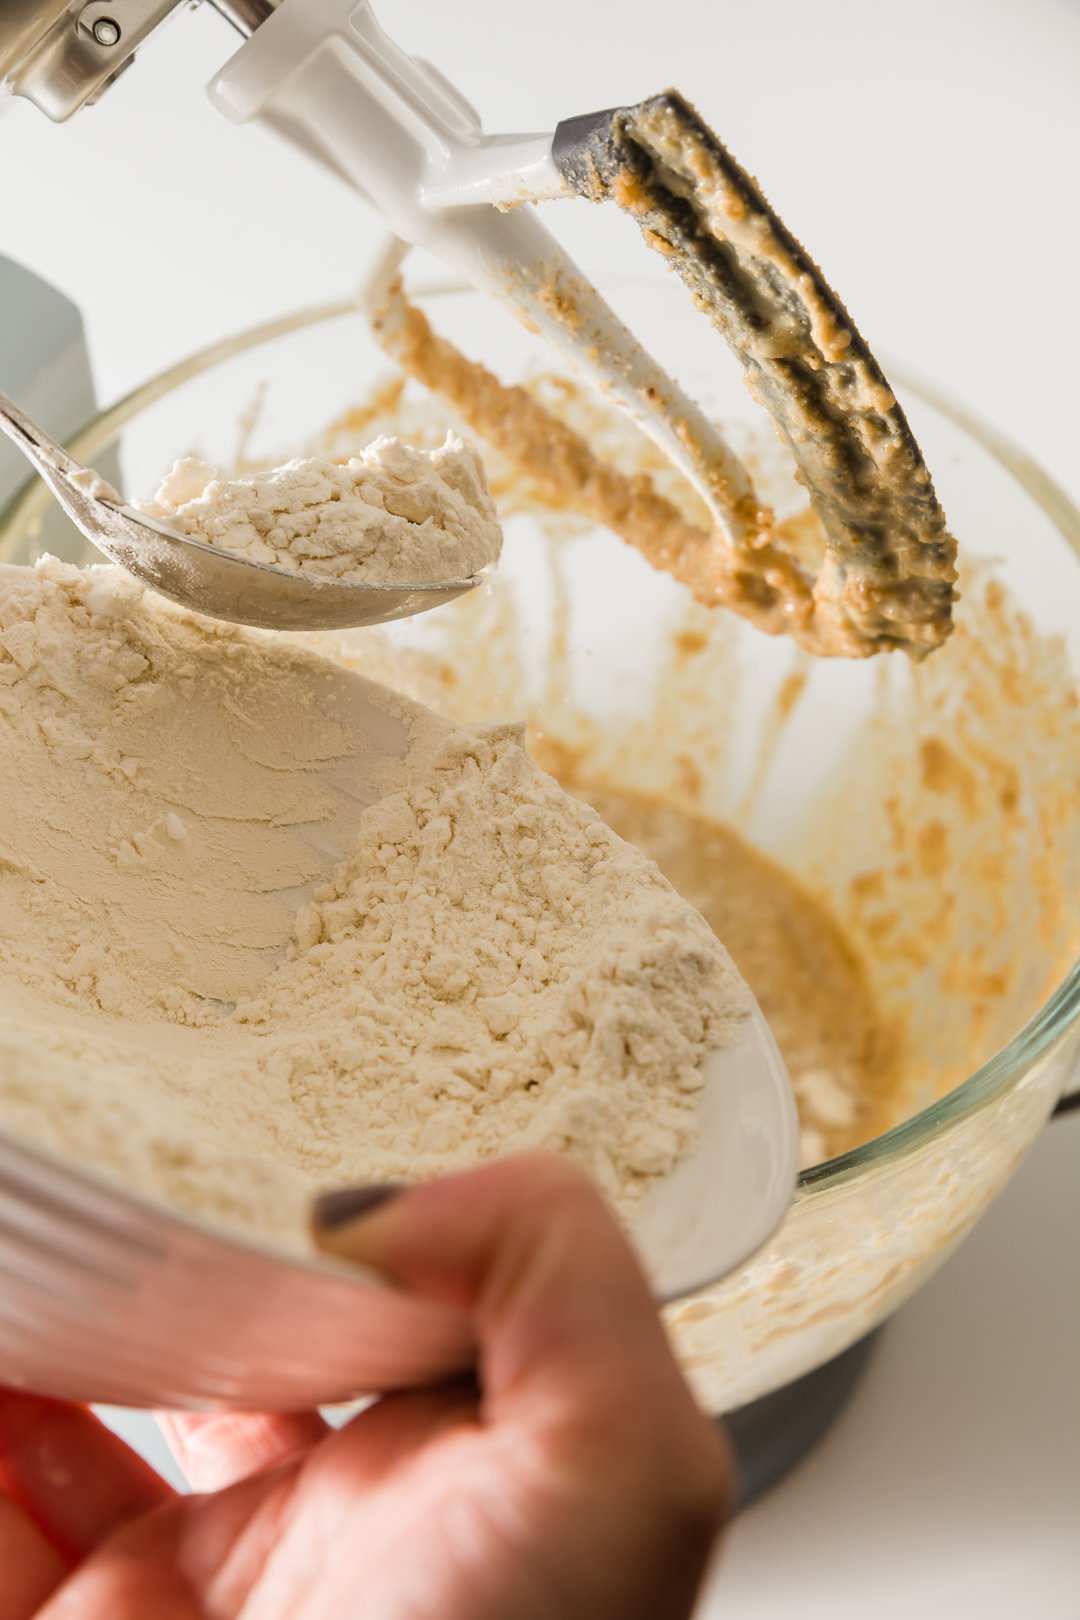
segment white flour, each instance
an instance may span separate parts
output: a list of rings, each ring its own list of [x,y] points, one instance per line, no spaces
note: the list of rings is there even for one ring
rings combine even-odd
[[[541,1145],[574,1154],[625,1210],[694,1143],[699,1062],[707,1048],[730,1043],[748,1009],[748,992],[705,922],[642,856],[532,764],[515,726],[457,727],[384,688],[362,685],[408,748],[403,760],[361,769],[378,797],[356,822],[351,851],[298,913],[291,895],[316,876],[319,827],[340,832],[341,799],[329,782],[354,745],[340,716],[311,698],[313,673],[328,667],[297,646],[193,617],[146,593],[116,569],[75,570],[48,560],[36,569],[0,568],[0,1105],[0,1129],[114,1176],[132,1188],[294,1248],[304,1246],[307,1202],[316,1186],[427,1175],[511,1148]]]
[[[497,562],[503,540],[481,459],[451,433],[442,447],[431,451],[413,449],[393,438],[381,437],[343,464],[321,459],[299,459],[249,478],[223,479],[213,467],[192,457],[177,463],[161,484],[153,500],[133,503],[140,509],[199,539],[256,563],[344,582],[412,584],[468,577]]]

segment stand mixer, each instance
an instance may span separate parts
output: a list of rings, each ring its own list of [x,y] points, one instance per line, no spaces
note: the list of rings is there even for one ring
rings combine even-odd
[[[908,423],[876,361],[817,267],[769,207],[758,188],[681,96],[669,91],[632,107],[565,119],[548,135],[486,135],[479,116],[437,68],[400,50],[380,27],[367,0],[212,0],[248,40],[213,80],[210,99],[232,122],[262,121],[340,175],[381,214],[399,240],[367,294],[375,331],[404,368],[453,399],[465,420],[504,449],[531,472],[559,459],[566,503],[602,520],[711,604],[722,602],[772,634],[788,634],[814,654],[860,657],[899,647],[918,659],[942,643],[951,630],[955,547]],[[570,196],[613,202],[636,221],[737,356],[752,392],[768,410],[795,460],[820,525],[815,569],[784,543],[742,463],[707,416],[651,358],[562,250],[529,203]],[[709,514],[705,526],[689,522],[648,485],[630,484],[537,408],[523,424],[517,399],[419,326],[396,271],[409,245],[427,248],[547,340],[638,423],[689,481]],[[165,0],[92,0],[82,7],[53,0],[15,0],[0,21],[0,81],[60,121],[97,97],[132,60],[141,42],[176,8]]]
[[[794,1377],[799,1370],[851,1340],[856,1331],[864,1332],[873,1320],[879,1320],[899,1294],[900,1285],[893,1277],[903,1275],[912,1280],[929,1266],[930,1242],[905,1237],[905,1210],[919,1200],[934,1211],[941,1210],[934,1231],[948,1235],[974,1218],[982,1199],[969,1198],[967,1188],[963,1189],[963,1215],[953,1215],[951,1228],[946,1199],[930,1183],[930,1171],[909,1157],[900,1163],[900,1148],[875,1149],[877,1156],[872,1166],[857,1173],[856,1167],[816,1172],[817,1178],[799,1208],[798,1217],[803,1223],[787,1242],[776,1250],[782,1261],[794,1254],[804,1259],[808,1277],[814,1265],[835,1264],[835,1294],[828,1294],[829,1303],[836,1299],[835,1326],[820,1325],[790,1332],[790,1347],[768,1373],[740,1366],[737,1373],[742,1385],[718,1371],[708,1373],[713,1382],[709,1396],[714,1405],[738,1403],[772,1384]],[[10,49],[9,32],[17,6],[8,2],[0,16],[0,78],[8,77],[19,93],[33,100],[45,94],[44,87],[32,94],[31,59],[39,65],[47,59],[45,53],[36,52],[44,37],[37,33],[16,68]],[[997,1114],[990,1108],[978,1121],[968,1119],[958,1101],[953,1108],[958,1124],[950,1116],[935,1127],[941,1135],[941,1146],[933,1148],[943,1164],[951,1157],[956,1159],[968,1138],[991,1136]],[[128,61],[132,52],[124,50],[134,38],[131,32],[113,48],[98,50],[92,73],[81,81],[87,91],[83,99],[94,99]],[[372,300],[384,329],[381,335],[396,342],[406,323],[399,292],[394,290],[394,276],[388,273]],[[859,1282],[849,1284],[848,1251],[855,1246],[868,1253],[876,1244],[881,1253],[880,1268],[865,1287]],[[50,7],[22,7],[19,14],[50,12],[49,25],[68,36],[74,31],[76,13],[57,5]],[[1003,1154],[1007,1142],[1009,1154],[1019,1153],[1030,1136],[1026,1123],[1021,1131],[1011,1117],[999,1129]],[[270,7],[260,5],[258,20],[249,15],[240,23],[244,34],[258,32],[250,44],[270,37],[261,30],[273,20]],[[1064,1081],[1065,1053],[1053,1059],[1062,1071],[1060,1076],[1036,1077],[1040,1095],[1056,1091]],[[967,1087],[965,1107],[972,1112],[981,1096],[989,1096],[991,1075]],[[936,442],[932,435],[925,438],[927,451],[933,453],[935,465],[949,466],[949,443]],[[1033,515],[1025,509],[1016,514],[1012,532],[1027,541]],[[745,1290],[761,1294],[768,1274],[764,1263]],[[965,1170],[964,1180],[978,1187],[989,1186],[988,1172],[976,1176]],[[723,1328],[709,1329],[718,1345],[727,1341],[728,1331],[725,1317]],[[871,1286],[877,1290],[877,1304],[862,1309],[861,1301],[871,1293]],[[304,4],[302,0],[286,0],[279,17]],[[859,1305],[858,1311],[852,1308],[850,1322],[841,1309],[850,1299]],[[814,1310],[820,1310],[822,1286],[815,1281]],[[235,20],[235,9],[220,5],[216,8]],[[119,3],[108,8],[108,15],[115,20],[119,14]],[[134,39],[135,45],[157,24],[150,24]],[[965,534],[972,534],[971,512],[966,513]],[[847,1232],[842,1253],[839,1246],[838,1231]],[[950,495],[950,508],[961,514],[954,495]],[[388,335],[388,327],[401,317],[394,334]],[[1009,1099],[1004,1097],[1000,1105],[1003,1119]],[[805,727],[805,714],[799,713],[799,730]],[[907,1192],[907,1181],[917,1182],[913,1192]],[[706,1328],[700,1328],[701,1341],[706,1344]],[[787,1343],[779,1330],[777,1343]],[[1033,1110],[1038,1099],[1031,1089]],[[718,1368],[721,1360],[719,1349],[715,1357]],[[896,1247],[889,1250],[890,1234]],[[163,14],[179,8],[164,7]],[[1017,1107],[1023,1100],[1023,1093],[1017,1098]],[[859,1234],[853,1244],[850,1234]],[[906,1291],[912,1285],[911,1281],[903,1285]],[[920,437],[928,430],[921,426]],[[125,8],[126,16],[135,8]],[[807,1307],[807,1323],[812,1321]],[[911,1253],[902,1245],[908,1243]]]

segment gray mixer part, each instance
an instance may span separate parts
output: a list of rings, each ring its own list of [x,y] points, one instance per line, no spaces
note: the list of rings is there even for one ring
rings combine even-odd
[[[76,432],[96,411],[96,402],[82,319],[77,306],[51,285],[17,262],[0,257],[0,387],[23,401],[29,411],[62,441]],[[54,502],[42,516],[40,534],[35,542],[28,542],[4,561],[23,562],[31,560],[30,551],[47,550],[72,561],[92,561],[96,556]],[[13,445],[0,438],[0,526],[4,510],[31,478],[26,462]]]

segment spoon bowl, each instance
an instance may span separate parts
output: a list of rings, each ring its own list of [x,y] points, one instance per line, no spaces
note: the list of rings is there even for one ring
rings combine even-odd
[[[8,397],[0,392],[0,428],[36,468],[76,526],[99,551],[153,589],[182,606],[206,616],[251,627],[288,631],[316,631],[362,627],[410,617],[455,599],[479,585],[481,575],[417,584],[364,584],[290,572],[244,558],[181,533],[125,504],[117,492],[92,470],[78,463]]]

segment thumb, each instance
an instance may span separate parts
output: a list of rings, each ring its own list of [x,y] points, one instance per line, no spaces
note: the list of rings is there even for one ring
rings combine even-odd
[[[445,1452],[466,1517],[455,1517],[458,1543],[473,1545],[476,1524],[499,1523],[534,1601],[476,1609],[478,1613],[651,1616],[688,1615],[718,1530],[733,1505],[734,1477],[730,1454],[719,1431],[698,1409],[671,1353],[644,1275],[606,1204],[588,1179],[563,1159],[531,1155],[491,1161],[480,1168],[408,1188],[357,1189],[332,1195],[316,1209],[316,1240],[327,1250],[378,1268],[407,1289],[469,1313],[477,1346],[480,1399],[471,1442]],[[391,1421],[403,1411],[401,1397],[381,1409]],[[485,1505],[477,1518],[468,1514],[469,1493]],[[537,1601],[537,1568],[551,1601]],[[418,1395],[404,1397],[404,1411],[415,1414]],[[354,1444],[363,1436],[364,1413],[353,1430]]]
[[[669,1349],[645,1276],[607,1205],[588,1178],[567,1161],[544,1153],[497,1159],[478,1168],[413,1186],[346,1189],[319,1201],[314,1212],[314,1238],[321,1250],[375,1267],[408,1289],[469,1312],[474,1326],[485,1414],[496,1422],[518,1415],[571,1427],[582,1437],[626,1418],[632,1405],[637,1428],[648,1405],[670,1425],[677,1413],[688,1426],[703,1423]]]

